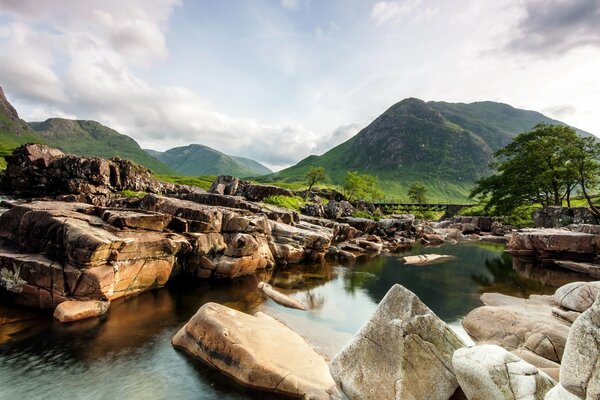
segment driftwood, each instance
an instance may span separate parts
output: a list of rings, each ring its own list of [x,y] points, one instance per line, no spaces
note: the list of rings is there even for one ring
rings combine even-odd
[[[300,301],[279,292],[273,289],[272,286],[264,282],[260,282],[257,287],[264,292],[267,296],[279,304],[287,307],[306,311],[307,309],[305,305]]]
[[[401,259],[406,264],[413,264],[424,265],[443,261],[454,258],[454,256],[447,255],[431,254],[423,254],[425,255],[406,256]]]

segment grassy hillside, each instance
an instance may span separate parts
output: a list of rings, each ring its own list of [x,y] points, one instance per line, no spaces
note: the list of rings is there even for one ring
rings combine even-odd
[[[557,124],[566,125],[561,122],[545,116],[539,112],[517,109],[507,104],[485,101],[466,104],[462,103],[432,102],[427,103],[430,107],[438,111],[448,120],[481,137],[492,149],[496,150],[509,144],[516,135],[529,130],[539,123]],[[589,133],[579,130],[580,135],[589,136]]]
[[[135,140],[95,121],[71,120],[59,118],[53,118],[42,122],[34,122],[28,123],[47,143],[66,152],[82,156],[92,156],[106,158],[119,157],[130,160],[142,165],[159,174],[172,174],[174,171],[141,149]]]
[[[41,136],[30,128],[24,121],[20,119],[17,112],[11,104],[7,100],[1,87],[0,88],[0,170],[6,168],[6,164],[4,158],[5,155],[11,154],[14,149],[20,145],[31,142],[36,143],[44,143],[45,141]]]
[[[244,158],[230,156],[206,146],[195,144],[173,148],[164,152],[159,152],[152,150],[147,150],[147,152],[174,170],[180,175],[191,176],[220,175],[230,175],[242,178],[250,176],[256,176],[271,173],[272,171],[263,165],[255,161]]]
[[[561,123],[536,112],[516,109],[508,105],[494,102],[462,103],[426,102],[416,99],[405,99],[391,107],[354,137],[319,156],[310,156],[291,167],[276,173],[257,178],[258,181],[276,184],[302,182],[305,174],[311,166],[321,166],[325,168],[332,184],[342,185],[347,171],[354,170],[370,173],[378,176],[387,197],[407,201],[408,187],[414,182],[421,182],[427,187],[430,201],[469,202],[468,195],[474,181],[490,172],[488,166],[492,158],[493,151],[509,143],[517,134],[530,129],[540,122]]]

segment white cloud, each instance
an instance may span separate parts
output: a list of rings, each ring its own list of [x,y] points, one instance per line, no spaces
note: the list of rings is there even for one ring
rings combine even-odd
[[[413,21],[414,22],[431,19],[438,11],[437,7],[428,6],[423,4],[422,0],[393,0],[389,1],[380,1],[375,4],[374,5],[371,11],[371,19],[374,20],[377,25],[382,25],[389,22]]]

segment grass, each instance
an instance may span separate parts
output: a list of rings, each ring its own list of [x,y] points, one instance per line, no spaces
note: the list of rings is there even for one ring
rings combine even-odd
[[[130,190],[123,190],[119,193],[124,196],[130,198],[142,198],[148,193],[144,192],[138,192]]]
[[[303,198],[296,196],[287,196],[280,195],[268,197],[263,200],[263,203],[285,208],[293,210],[299,212],[301,208],[307,204]]]
[[[193,186],[206,190],[210,189],[216,177],[217,176],[200,176],[194,177],[184,176],[162,175],[156,175],[156,178],[164,182],[178,184]]]

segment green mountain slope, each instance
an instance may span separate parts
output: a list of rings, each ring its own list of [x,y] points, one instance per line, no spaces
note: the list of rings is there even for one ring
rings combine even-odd
[[[135,140],[95,121],[73,120],[58,118],[52,118],[42,122],[30,122],[29,125],[48,143],[66,152],[82,156],[92,156],[104,158],[119,157],[133,161],[146,167],[158,174],[170,174],[174,172],[161,162],[144,151]]]
[[[6,98],[1,86],[0,89],[0,170],[5,168],[4,156],[9,154],[17,147],[22,144],[33,142],[40,143],[46,142],[41,136],[30,128],[25,121],[21,120],[16,110],[9,102]]]
[[[287,182],[302,181],[305,173],[312,166],[324,166],[332,183],[342,184],[347,171],[352,170],[371,173],[377,175],[387,196],[407,201],[407,190],[411,183],[421,181],[428,189],[431,200],[450,201],[466,201],[473,182],[489,173],[489,165],[494,150],[508,143],[517,134],[531,128],[540,122],[557,122],[535,112],[515,109],[505,104],[486,102],[469,104],[427,103],[412,97],[395,104],[355,136],[320,156],[310,156],[291,167],[276,173],[259,178],[262,182]]]
[[[263,165],[255,161],[245,158],[230,156],[206,146],[195,144],[186,146],[173,148],[164,152],[159,152],[152,150],[145,150],[150,154],[155,157],[180,174],[188,176],[221,175],[230,175],[243,178],[244,177],[262,175],[272,173],[272,171]]]
[[[561,122],[548,117],[538,112],[518,109],[506,104],[488,101],[467,103],[428,102],[427,105],[439,112],[448,120],[480,136],[492,149],[496,150],[509,144],[516,134],[529,130],[539,123],[566,125]],[[589,136],[589,133],[579,130],[580,135]]]

